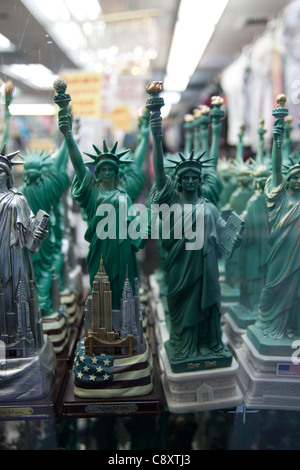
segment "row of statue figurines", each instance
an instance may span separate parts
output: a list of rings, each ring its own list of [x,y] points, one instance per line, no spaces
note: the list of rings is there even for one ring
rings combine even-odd
[[[52,155],[28,151],[21,162],[12,160],[18,152],[7,154],[4,144],[0,156],[1,229],[0,262],[1,286],[0,339],[20,352],[17,339],[25,337],[31,354],[38,342],[41,321],[57,315],[57,304],[53,309],[53,277],[60,293],[69,288],[65,269],[68,262],[62,250],[63,240],[68,232],[68,220],[66,210],[66,195],[70,187],[71,197],[76,201],[87,224],[85,238],[89,245],[86,261],[92,290],[93,280],[99,268],[101,255],[111,284],[113,309],[118,309],[126,272],[134,290],[139,271],[137,252],[143,248],[151,233],[151,220],[136,237],[120,236],[118,221],[125,217],[125,226],[129,226],[135,218],[136,202],[144,187],[146,178],[143,164],[148,154],[149,133],[151,129],[153,162],[155,180],[147,199],[147,212],[154,206],[179,207],[180,217],[171,219],[170,236],[157,240],[160,257],[160,268],[165,274],[162,289],[167,291],[166,308],[170,324],[169,359],[177,361],[198,357],[222,356],[228,352],[222,340],[221,319],[222,294],[219,276],[220,259],[229,229],[228,221],[233,211],[238,217],[244,230],[231,233],[231,256],[226,260],[225,275],[228,285],[240,280],[240,305],[251,314],[253,321],[264,333],[277,340],[291,335],[300,337],[300,325],[297,314],[299,303],[299,242],[298,229],[300,170],[298,154],[291,152],[288,144],[285,99],[283,95],[278,98],[278,107],[274,110],[273,143],[271,155],[267,155],[263,147],[264,128],[260,126],[258,148],[255,159],[245,163],[243,157],[242,129],[235,159],[232,163],[220,157],[219,141],[224,114],[222,97],[212,97],[211,108],[201,107],[195,113],[193,121],[187,120],[185,124],[185,149],[177,154],[164,154],[161,109],[164,103],[160,96],[162,82],[151,82],[146,89],[149,96],[140,124],[138,141],[135,153],[123,149],[118,153],[116,143],[110,148],[103,141],[103,151],[93,144],[94,154],[87,154],[92,160],[85,162],[74,136],[72,113],[69,104],[72,98],[66,93],[67,83],[59,78],[54,85],[56,93],[54,100],[59,107],[58,126],[64,137],[61,147]],[[186,207],[191,208],[191,223],[194,228],[201,217],[202,242],[199,249],[186,249],[187,240],[183,229],[181,238],[174,236],[178,225],[183,228]],[[107,236],[108,218],[103,208],[113,208],[117,237]],[[17,190],[13,184],[13,166],[20,164],[24,167],[23,185]],[[75,173],[71,186],[66,168],[69,157]],[[23,306],[23,314],[18,303],[28,301],[29,309]],[[38,305],[41,316],[30,311]],[[37,299],[32,292],[32,285],[36,285]],[[28,332],[32,326],[31,340]],[[61,308],[61,300],[56,301]]]

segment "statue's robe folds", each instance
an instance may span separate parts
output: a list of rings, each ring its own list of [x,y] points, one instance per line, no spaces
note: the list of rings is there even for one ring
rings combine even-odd
[[[218,267],[218,259],[220,255],[218,243],[219,237],[225,225],[225,221],[221,218],[215,205],[204,198],[200,198],[198,203],[204,205],[204,217],[202,217],[202,229],[204,229],[203,246],[198,249],[188,249],[186,244],[192,241],[184,236],[185,229],[183,224],[182,230],[183,236],[177,239],[171,235],[176,232],[176,226],[171,226],[170,237],[162,241],[162,245],[167,253],[165,268],[168,280],[168,292],[167,296],[171,327],[170,336],[170,342],[178,357],[195,357],[199,355],[201,347],[206,347],[210,349],[218,349],[222,346],[220,322],[220,291]],[[167,182],[162,190],[158,191],[156,185],[152,187],[150,195],[152,204],[168,204],[171,208],[172,204],[180,204],[184,212],[184,206],[178,194],[175,190],[171,178],[167,175]],[[193,215],[195,216],[197,204],[193,204]],[[184,224],[183,218],[177,223]]]
[[[99,269],[102,255],[105,270],[109,278],[112,294],[112,309],[120,309],[120,301],[127,270],[128,268],[128,275],[134,294],[135,292],[135,280],[138,276],[138,272],[136,256],[136,251],[139,247],[138,240],[132,240],[124,231],[124,237],[119,237],[120,231],[119,221],[121,211],[121,218],[126,222],[126,231],[132,217],[128,215],[128,210],[132,204],[131,200],[125,191],[120,188],[107,192],[101,192],[98,185],[91,172],[87,169],[84,179],[80,182],[75,175],[71,189],[72,196],[77,202],[80,207],[85,212],[88,226],[84,237],[89,244],[88,254],[86,259],[90,277],[90,285],[93,286],[93,280]],[[105,229],[105,223],[101,228],[101,220],[107,218],[107,213],[100,214],[99,208],[102,204],[102,210],[106,205],[114,207],[113,217],[110,221],[111,224],[115,224],[115,235],[113,232],[109,233],[109,225],[107,228],[108,232],[106,237],[102,229]]]
[[[5,312],[11,312],[15,311],[15,303],[17,287],[20,280],[23,284],[28,298],[29,296],[29,280],[34,277],[31,261],[26,245],[28,230],[33,231],[35,218],[24,195],[15,189],[12,189],[7,192],[0,195],[0,277],[3,284],[3,288],[5,303]]]
[[[254,194],[249,200],[245,210],[241,216],[245,223],[245,231],[243,235],[243,242],[239,250],[240,276],[240,303],[245,307],[250,310],[257,307],[261,291],[265,284],[267,268],[267,261],[269,250],[269,246],[268,241],[270,233],[270,226],[268,216],[266,197],[265,192],[260,192]]]

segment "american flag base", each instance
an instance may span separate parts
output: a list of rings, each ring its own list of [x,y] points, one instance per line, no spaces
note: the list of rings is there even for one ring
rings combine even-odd
[[[291,350],[291,355],[279,356],[264,355],[258,352],[258,351],[250,340],[247,335],[243,335],[243,345],[238,351],[238,361],[239,367],[237,377],[239,387],[243,395],[246,408],[289,410],[300,410],[300,365],[297,356],[297,350]]]
[[[144,341],[140,352],[131,356],[116,356],[105,354],[89,356],[85,351],[84,338],[78,342],[75,354],[73,372],[74,370],[74,392],[76,396],[83,398],[111,398],[132,397],[146,395],[152,391],[153,387],[152,375],[153,361],[152,354],[146,341]]]

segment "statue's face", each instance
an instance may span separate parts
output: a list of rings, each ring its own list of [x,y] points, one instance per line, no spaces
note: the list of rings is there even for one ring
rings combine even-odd
[[[238,184],[243,187],[245,187],[249,185],[250,179],[247,175],[239,175],[238,178]]]
[[[0,183],[6,183],[7,185],[8,176],[6,172],[3,168],[0,168]]]
[[[31,169],[26,169],[24,172],[23,179],[24,183],[28,184],[29,185],[35,183],[40,183],[41,179],[41,172],[34,168],[29,168]]]
[[[116,175],[116,172],[114,166],[109,164],[105,164],[101,165],[97,171],[97,176],[96,174],[97,180],[97,181],[108,182],[113,181]]]
[[[200,183],[200,175],[192,170],[188,170],[182,175],[181,179],[181,183],[183,191],[190,192],[192,192],[197,191]]]
[[[289,190],[293,192],[296,192],[300,194],[300,172],[291,176],[289,180]]]
[[[222,175],[222,178],[224,182],[228,182],[230,180],[231,176],[229,173],[225,173],[225,171]]]

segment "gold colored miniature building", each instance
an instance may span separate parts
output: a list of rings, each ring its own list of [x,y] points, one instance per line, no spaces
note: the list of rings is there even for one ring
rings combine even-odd
[[[105,354],[115,354],[120,352],[122,348],[128,348],[128,354],[132,355],[133,348],[137,343],[136,337],[132,334],[128,334],[126,338],[121,338],[117,331],[113,331],[112,318],[112,299],[111,295],[110,282],[105,270],[102,257],[101,258],[99,270],[94,279],[93,284],[93,289],[91,301],[92,326],[88,333],[88,335],[85,339],[85,343],[86,353],[90,355]]]

